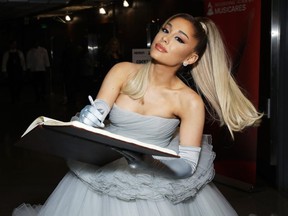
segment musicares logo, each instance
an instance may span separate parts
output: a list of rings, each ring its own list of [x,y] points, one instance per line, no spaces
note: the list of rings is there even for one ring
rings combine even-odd
[[[254,2],[254,0],[226,0],[228,1],[214,2],[212,4],[211,0],[208,4],[207,16],[210,16],[220,14],[231,13],[242,12],[246,10],[247,8],[247,4]]]

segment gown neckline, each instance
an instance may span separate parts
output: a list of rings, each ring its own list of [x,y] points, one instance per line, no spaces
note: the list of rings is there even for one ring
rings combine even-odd
[[[148,118],[156,118],[165,120],[178,121],[178,122],[181,121],[177,118],[168,118],[159,116],[151,115],[146,115],[131,111],[125,109],[121,107],[115,103],[114,102],[113,107],[114,107],[123,112],[139,116],[139,117]]]

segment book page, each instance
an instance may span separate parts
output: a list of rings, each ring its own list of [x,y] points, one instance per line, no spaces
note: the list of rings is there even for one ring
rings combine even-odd
[[[40,125],[53,126],[72,126],[83,129],[90,132],[99,134],[126,142],[132,143],[139,146],[151,149],[154,149],[158,151],[165,152],[169,154],[177,156],[177,153],[173,150],[157,146],[153,144],[144,143],[137,140],[118,135],[105,130],[99,128],[95,128],[91,126],[89,126],[78,121],[64,122],[50,118],[44,116],[40,116],[32,122],[32,123],[24,133],[22,137],[24,136],[36,127]]]

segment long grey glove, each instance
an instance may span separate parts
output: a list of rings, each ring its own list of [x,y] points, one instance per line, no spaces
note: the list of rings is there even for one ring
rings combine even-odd
[[[91,105],[87,105],[80,111],[79,120],[81,122],[87,125],[89,125],[95,127],[101,127],[101,128],[105,127],[104,122],[105,119],[110,111],[110,107],[109,106],[105,101],[100,99],[96,99],[95,101],[91,102]]]
[[[135,169],[140,168],[148,169],[152,169],[166,176],[176,178],[186,178],[192,176],[195,171],[198,163],[201,147],[183,146],[179,145],[179,154],[180,158],[160,157],[154,157],[150,155],[146,155],[134,152],[123,150],[118,150],[118,152],[122,154],[127,160],[130,167]]]

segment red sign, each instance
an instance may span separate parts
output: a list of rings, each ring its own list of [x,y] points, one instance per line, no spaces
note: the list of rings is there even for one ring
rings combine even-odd
[[[254,105],[258,108],[259,90],[259,77],[260,45],[260,24],[261,0],[205,0],[205,10],[206,16],[212,19],[219,28],[222,33],[224,40],[233,62],[233,74],[237,82]],[[221,132],[214,135],[214,148],[218,156],[215,162],[216,173],[232,179],[254,185],[256,182],[256,159],[257,137],[257,128],[250,128],[241,133],[236,133],[235,140],[231,141],[226,134],[224,136]]]

